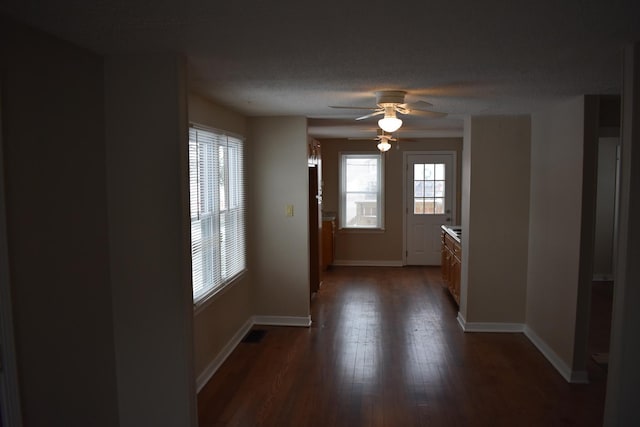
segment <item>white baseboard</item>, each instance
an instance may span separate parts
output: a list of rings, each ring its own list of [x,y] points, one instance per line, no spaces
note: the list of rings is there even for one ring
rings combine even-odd
[[[334,260],[332,264],[334,266],[354,266],[377,267],[402,267],[403,265],[402,260]]]
[[[477,332],[500,333],[522,333],[525,327],[524,324],[516,323],[487,322],[467,322],[459,311],[457,318],[459,324],[464,332]]]
[[[196,380],[197,392],[201,390],[212,377],[249,331],[252,327],[254,325],[253,318],[249,318],[242,327],[238,330],[227,344],[223,348],[217,356],[211,361],[200,375],[199,374]]]
[[[525,336],[531,341],[544,356],[565,379],[568,383],[574,383],[583,384],[588,383],[588,375],[586,371],[574,371],[547,345],[545,341],[538,336],[532,329],[525,325],[524,332]]]
[[[583,384],[588,383],[588,375],[586,371],[574,371],[531,329],[527,325],[515,323],[496,323],[474,322],[467,322],[460,312],[457,317],[461,329],[465,332],[490,332],[513,333],[523,333],[563,377],[567,382],[572,383]]]
[[[311,316],[302,317],[284,316],[253,316],[253,325],[282,326],[310,327],[312,323]]]

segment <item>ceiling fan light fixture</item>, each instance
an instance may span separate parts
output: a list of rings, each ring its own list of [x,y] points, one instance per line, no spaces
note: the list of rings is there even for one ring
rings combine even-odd
[[[397,131],[402,125],[402,120],[396,117],[395,118],[395,114],[388,116],[385,113],[385,117],[379,120],[378,124],[380,128],[389,133]]]
[[[402,120],[396,117],[396,113],[393,109],[393,107],[385,107],[384,118],[378,120],[378,125],[384,132],[392,133],[398,130],[402,124]]]
[[[391,148],[391,144],[385,139],[383,139],[377,146],[377,147],[381,152],[385,152],[389,150]]]

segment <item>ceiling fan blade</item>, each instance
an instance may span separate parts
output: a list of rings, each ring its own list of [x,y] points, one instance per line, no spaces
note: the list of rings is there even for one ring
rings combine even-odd
[[[427,117],[432,118],[439,118],[446,117],[447,113],[431,111],[415,109],[411,109],[409,114],[411,115]]]
[[[356,118],[355,120],[361,120],[365,119],[379,115],[384,114],[384,110],[380,111],[376,111],[367,115]]]
[[[352,109],[365,110],[369,110],[373,111],[378,109],[378,107],[369,107],[351,106],[329,106],[329,108],[340,109]]]
[[[430,103],[425,101],[417,101],[415,102],[407,103],[403,104],[404,107],[410,109],[419,109],[423,110],[428,109],[434,105]]]

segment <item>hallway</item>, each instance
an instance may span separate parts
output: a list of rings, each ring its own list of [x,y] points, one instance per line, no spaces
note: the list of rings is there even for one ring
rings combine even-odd
[[[242,342],[198,395],[199,426],[479,426],[600,426],[602,422],[606,377],[594,363],[589,368],[593,383],[585,385],[568,385],[523,334],[463,333],[456,320],[457,309],[442,285],[439,268],[337,267],[325,273],[323,285],[312,304],[312,328],[253,327],[265,333],[254,342]]]

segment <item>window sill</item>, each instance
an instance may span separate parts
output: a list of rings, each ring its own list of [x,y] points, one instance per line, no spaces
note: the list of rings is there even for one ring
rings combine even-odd
[[[342,234],[380,234],[385,233],[385,229],[383,228],[341,228],[337,231]]]
[[[214,289],[204,296],[198,301],[193,303],[194,312],[194,316],[196,316],[212,303],[222,296],[228,290],[235,286],[246,274],[247,270],[246,269],[241,272],[236,275],[236,276],[226,283]]]

